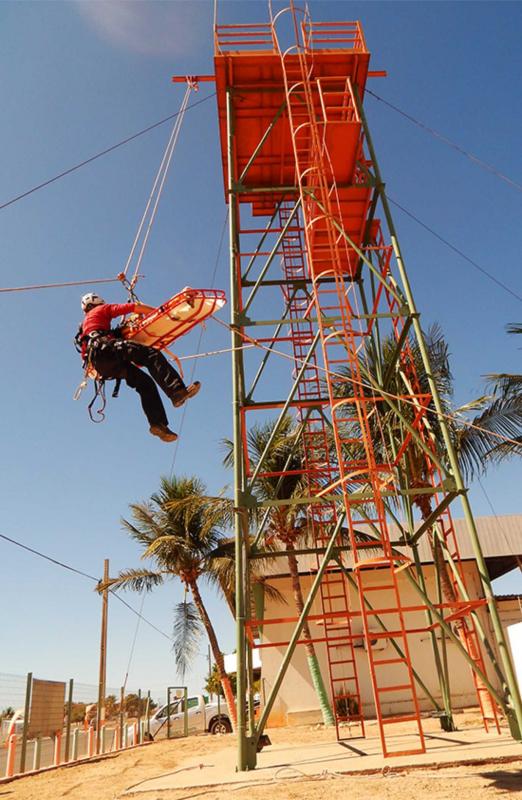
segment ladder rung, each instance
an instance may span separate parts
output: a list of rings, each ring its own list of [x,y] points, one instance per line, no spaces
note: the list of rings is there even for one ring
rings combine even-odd
[[[402,691],[408,689],[413,692],[413,684],[401,684],[403,685],[398,685],[386,687],[374,687],[375,691],[380,694],[381,693],[398,691]]]
[[[392,717],[382,718],[382,724],[392,724],[402,722],[419,721],[416,715],[406,715],[404,716],[398,716]]]
[[[373,664],[376,665],[385,665],[401,663],[407,663],[407,659],[403,658],[391,658],[389,659],[378,659],[380,660],[373,659]]]

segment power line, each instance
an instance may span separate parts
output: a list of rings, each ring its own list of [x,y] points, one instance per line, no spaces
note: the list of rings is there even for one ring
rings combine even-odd
[[[98,583],[99,579],[91,575],[62,562],[49,556],[5,535],[0,533],[0,538],[1,538],[41,558],[72,572],[94,581]]]
[[[476,156],[436,130],[428,126],[414,117],[378,95],[367,88],[365,91],[370,95],[434,137],[440,140],[479,166],[507,183],[519,191],[522,191],[522,185],[505,175],[492,165]]]
[[[420,219],[410,211],[387,195],[390,202],[444,244],[464,259],[484,275],[496,284],[518,300],[522,302],[522,296],[508,286],[450,242],[443,237]]]
[[[47,186],[79,169],[126,144],[157,128],[178,116],[181,113],[178,111],[150,125],[145,128],[84,160],[78,163],[47,180],[14,197],[0,205],[0,211],[37,191]],[[186,110],[196,107],[207,101],[217,94],[213,93],[188,106]]]
[[[95,582],[99,585],[100,579],[58,560],[51,557],[12,538],[0,533],[0,538],[5,540],[47,561]],[[115,590],[109,588],[110,593],[133,613],[148,625],[170,641],[173,638],[157,627],[147,619],[121,597],[117,594]]]

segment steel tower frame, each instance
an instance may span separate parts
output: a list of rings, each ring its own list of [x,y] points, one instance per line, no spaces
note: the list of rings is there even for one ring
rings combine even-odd
[[[218,25],[215,30],[215,68],[225,189],[229,210],[233,407],[237,652],[237,698],[249,697],[249,703],[238,702],[238,770],[254,769],[263,731],[306,620],[320,621],[324,630],[313,641],[323,642],[327,653],[332,703],[339,738],[343,722],[357,723],[364,733],[352,624],[355,618],[362,624],[384,756],[425,751],[417,692],[425,694],[441,717],[442,728],[453,730],[445,641],[449,638],[471,669],[485,726],[499,730],[498,709],[507,717],[513,736],[521,739],[522,703],[474,520],[414,300],[362,102],[367,78],[382,74],[369,72],[369,54],[359,22],[314,23],[291,5],[268,23],[232,26]],[[252,601],[251,566],[256,559],[286,557],[286,549],[268,551],[263,536],[272,510],[293,504],[302,505],[314,545],[293,552],[317,556],[317,570],[301,614],[291,620],[295,625],[271,692],[257,721],[253,712],[251,650],[259,626],[290,620],[264,620]],[[270,440],[256,465],[249,459],[248,434],[257,411],[275,415],[274,438],[288,410],[294,410],[300,434],[298,442],[308,494],[304,497],[256,499],[256,482],[265,475]],[[458,497],[462,504],[484,597],[469,598],[449,507]],[[442,702],[440,706],[415,669],[408,639],[419,630],[430,634]],[[421,537],[428,537],[433,549],[438,588],[437,597],[429,597],[418,550]],[[290,362],[288,396],[272,399],[261,396],[264,378],[281,374],[283,361]],[[396,750],[389,737],[393,723],[411,721],[415,741],[407,750]],[[382,709],[389,692],[407,693],[413,712],[387,718]],[[377,637],[387,637],[396,655],[381,659],[370,644]],[[414,607],[401,599],[400,575],[420,598]],[[488,638],[479,612],[487,607],[500,660]],[[386,590],[391,598],[387,607],[376,609],[370,599],[375,590]],[[356,588],[360,607],[349,608],[348,586]],[[315,597],[321,597],[322,614],[310,614]],[[397,679],[390,688],[382,678],[390,669]],[[348,658],[336,659],[339,642],[348,650]],[[411,618],[421,611],[425,617],[422,627]],[[252,535],[253,518],[264,516]],[[269,313],[276,302],[283,308],[279,314]],[[360,526],[371,533],[371,539],[359,535]]]

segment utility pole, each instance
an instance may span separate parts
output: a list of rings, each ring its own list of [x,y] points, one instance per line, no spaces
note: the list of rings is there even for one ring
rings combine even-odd
[[[108,600],[108,589],[104,588],[102,595],[102,609],[99,668],[99,679],[97,713],[96,748],[96,752],[100,754],[101,732],[105,719],[106,672],[107,640]],[[109,560],[105,558],[104,565],[103,584],[106,586],[109,579]]]

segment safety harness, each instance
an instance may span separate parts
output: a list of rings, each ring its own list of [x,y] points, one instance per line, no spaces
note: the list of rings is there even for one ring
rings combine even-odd
[[[95,423],[102,423],[105,419],[106,396],[105,387],[105,381],[113,379],[103,377],[98,373],[92,361],[92,356],[97,347],[103,344],[103,338],[110,341],[122,338],[121,330],[117,327],[114,329],[94,331],[84,335],[82,331],[82,324],[80,324],[78,331],[74,338],[74,344],[77,351],[83,356],[85,346],[85,354],[83,358],[84,377],[73,396],[74,400],[78,400],[84,388],[86,388],[89,376],[94,382],[94,395],[88,406],[89,418]],[[115,384],[112,394],[113,399],[118,397],[121,384],[121,378],[115,378]],[[97,398],[100,398],[100,407],[94,410],[99,419],[93,417],[93,408]]]

